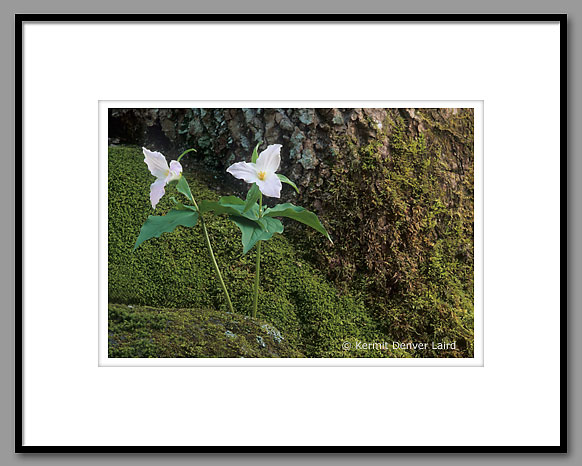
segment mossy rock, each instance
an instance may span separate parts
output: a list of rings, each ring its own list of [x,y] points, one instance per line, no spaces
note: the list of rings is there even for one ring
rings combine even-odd
[[[149,307],[110,304],[108,308],[109,316],[109,358],[116,358],[302,358],[303,354],[291,347],[283,334],[272,325],[264,321],[241,315],[207,309],[164,309]]]

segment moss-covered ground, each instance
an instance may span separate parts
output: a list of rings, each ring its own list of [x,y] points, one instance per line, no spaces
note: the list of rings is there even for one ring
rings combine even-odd
[[[116,358],[197,358],[280,357],[299,358],[304,356],[292,346],[278,330],[267,322],[255,319],[239,314],[232,314],[210,309],[163,309],[131,305],[109,304],[109,357]]]

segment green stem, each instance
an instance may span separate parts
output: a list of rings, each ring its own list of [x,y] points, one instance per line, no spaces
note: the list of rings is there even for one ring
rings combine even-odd
[[[204,220],[200,213],[200,220],[204,234],[207,246],[216,275],[217,275],[221,286],[224,293],[231,313],[234,313],[234,311],[232,303],[221,273],[214,255],[210,240]]]
[[[260,267],[261,240],[257,242],[256,256],[256,266],[255,283],[254,298],[252,316],[254,318],[256,318],[258,302],[258,289],[259,285]]]
[[[231,313],[234,313],[234,311],[232,303],[221,273],[214,255],[210,240],[205,223],[203,218],[202,213],[200,213],[198,205],[192,195],[191,199],[199,214],[200,224],[201,222],[206,243],[215,272],[218,278],[228,304]]]
[[[234,309],[227,289],[222,276],[215,257],[213,251],[207,229],[204,221],[203,216],[199,209],[199,207],[190,191],[190,189],[188,186],[188,196],[193,203],[199,215],[199,219],[202,226],[203,231],[205,238],[206,243],[215,272],[218,278],[228,304],[231,313],[234,313]],[[182,158],[183,156],[190,152],[196,152],[196,149],[188,149],[181,154],[178,158],[178,163]]]
[[[184,155],[185,155],[190,152],[196,152],[196,150],[192,148],[193,149],[189,149],[185,151],[178,157],[177,161],[180,162],[180,161]]]
[[[257,243],[256,252],[256,265],[254,291],[254,297],[252,315],[253,318],[256,318],[258,302],[259,279],[260,277],[260,265],[261,243],[260,239]],[[260,193],[259,200],[259,218],[263,217],[262,216],[262,193]]]

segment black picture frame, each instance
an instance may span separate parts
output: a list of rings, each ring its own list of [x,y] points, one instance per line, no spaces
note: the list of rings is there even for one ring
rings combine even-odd
[[[20,161],[20,170],[16,170],[15,181],[21,188],[20,196],[15,196],[16,252],[15,277],[16,294],[15,305],[15,453],[22,453],[566,453],[568,437],[567,348],[567,170],[567,119],[568,113],[567,90],[567,14],[324,14],[129,14],[16,14],[15,19],[15,158]],[[560,299],[560,445],[519,446],[364,446],[263,446],[257,445],[237,446],[28,446],[23,444],[23,271],[23,216],[22,191],[25,181],[23,175],[23,47],[23,24],[32,22],[250,22],[256,22],[430,22],[478,23],[489,22],[558,22],[560,26],[560,137]]]

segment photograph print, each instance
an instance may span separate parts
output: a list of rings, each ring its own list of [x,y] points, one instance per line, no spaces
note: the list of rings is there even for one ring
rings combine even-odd
[[[475,344],[474,207],[474,108],[134,108],[117,108],[111,102],[107,109],[107,358],[473,358]]]

